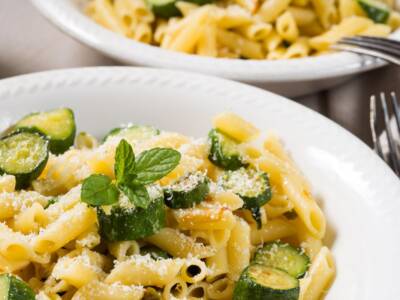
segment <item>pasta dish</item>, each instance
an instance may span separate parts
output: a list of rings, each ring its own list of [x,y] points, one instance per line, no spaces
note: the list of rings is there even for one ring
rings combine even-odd
[[[344,37],[356,35],[387,36],[400,26],[400,14],[394,10],[394,0],[89,0],[85,8],[86,14],[99,24],[119,34],[131,39],[175,51],[212,57],[255,59],[268,59],[272,60],[298,58],[323,54],[330,50],[330,46]]]
[[[261,144],[259,130],[236,114],[222,113],[214,118],[213,127],[206,138],[195,139],[178,133],[162,131],[150,126],[130,124],[113,129],[100,141],[84,131],[76,135],[75,117],[71,109],[61,108],[55,110],[30,114],[19,120],[3,134],[0,140],[0,261],[0,298],[6,300],[47,300],[168,299],[301,300],[318,300],[327,292],[335,274],[335,264],[330,250],[322,242],[326,229],[325,216],[312,195],[310,186],[295,165],[276,136],[271,133]]]

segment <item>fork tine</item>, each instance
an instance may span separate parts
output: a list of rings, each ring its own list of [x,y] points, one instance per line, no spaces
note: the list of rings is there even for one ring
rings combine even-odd
[[[371,56],[377,58],[390,62],[399,66],[400,66],[400,57],[398,56],[391,55],[384,53],[381,51],[372,50],[355,46],[348,45],[344,44],[334,44],[330,46],[333,50],[337,50],[346,51],[358,54]]]
[[[400,43],[399,41],[387,38],[377,37],[361,35],[357,36],[349,37],[344,37],[343,40],[348,40],[361,41],[370,42],[375,44],[384,45],[391,48],[392,49],[396,49],[400,50]]]
[[[400,136],[400,108],[399,106],[397,97],[395,92],[391,92],[391,96],[393,109],[395,117],[396,122],[397,124],[397,128]]]
[[[370,125],[375,152],[379,155],[384,161],[385,159],[380,142],[377,135],[377,122],[376,97],[374,94],[370,99]]]
[[[386,45],[381,43],[369,41],[364,39],[364,38],[359,37],[357,38],[344,38],[337,43],[342,44],[356,46],[371,50],[383,52],[383,53],[396,56],[396,57],[400,57],[400,48],[397,44],[396,49],[394,46],[390,45]]]
[[[400,175],[399,163],[395,146],[395,142],[392,133],[390,122],[390,118],[385,94],[381,92],[380,96],[384,117],[385,127],[388,141],[389,149],[389,154],[392,164],[394,172],[398,175]]]

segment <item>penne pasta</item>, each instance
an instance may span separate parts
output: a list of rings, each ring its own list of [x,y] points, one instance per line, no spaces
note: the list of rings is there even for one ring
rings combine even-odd
[[[330,250],[323,244],[326,228],[325,216],[312,194],[311,185],[304,177],[278,138],[270,133],[265,141],[260,140],[260,129],[231,111],[215,117],[207,140],[188,137],[177,133],[160,131],[149,126],[129,125],[112,130],[100,145],[88,135],[81,135],[79,143],[71,140],[63,153],[51,155],[41,174],[30,181],[28,190],[20,189],[20,176],[1,175],[0,183],[0,273],[17,281],[40,300],[166,299],[215,300],[248,299],[240,294],[243,287],[253,289],[255,280],[273,290],[277,281],[295,285],[289,289],[293,299],[316,300],[325,294],[335,275],[335,264]],[[240,55],[250,57],[254,54],[282,55],[286,58],[305,57],[311,52],[308,38],[296,38],[288,47],[289,31],[271,27],[266,39],[252,36],[250,27],[258,22],[242,23],[244,18],[233,21],[234,11],[224,21],[227,27],[219,28],[218,8],[178,2],[178,8],[187,22],[183,26],[178,19],[173,32],[168,28],[175,20],[163,21],[164,31],[157,34],[157,39],[176,44],[182,34],[199,34],[204,46],[192,44],[193,50],[205,54],[218,50],[218,36],[222,35],[234,45],[237,34],[243,40]],[[117,0],[113,2],[97,2],[105,11],[114,5],[116,14],[128,28],[138,25],[126,16],[148,19],[147,9],[140,0]],[[297,28],[296,17],[286,9],[275,20],[284,27],[286,21]],[[373,24],[363,32],[378,35],[388,31],[389,25]],[[312,2],[297,0],[288,6],[308,11]],[[30,151],[19,144],[15,150],[30,155]],[[237,15],[244,17],[245,4],[241,2]],[[37,113],[40,122],[48,117],[47,113]],[[270,297],[261,289],[259,299]],[[40,135],[32,134],[36,140],[47,141]],[[56,118],[66,131],[63,120]],[[285,285],[278,293],[285,294]],[[98,8],[90,7],[94,15]]]
[[[144,43],[179,52],[204,56],[237,59],[253,59],[262,60],[294,59],[325,54],[331,45],[343,37],[361,34],[376,36],[387,36],[394,30],[400,27],[400,17],[392,0],[376,0],[385,2],[384,13],[389,17],[382,23],[369,13],[378,10],[373,2],[364,6],[354,0],[243,0],[225,1],[221,0],[211,3],[193,3],[178,1],[172,6],[169,1],[152,4],[153,0],[88,0],[85,11],[88,16],[104,27],[128,38]],[[60,187],[54,187],[54,192],[65,191]],[[308,38],[312,38],[310,42],[304,43]]]

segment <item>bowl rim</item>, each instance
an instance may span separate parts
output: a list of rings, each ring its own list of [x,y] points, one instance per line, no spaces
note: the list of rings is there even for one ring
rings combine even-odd
[[[345,52],[339,52],[319,56],[288,60],[269,61],[265,60],[246,60],[206,57],[176,52],[132,40],[117,34],[97,24],[81,12],[71,0],[59,0],[55,1],[39,0],[31,0],[35,7],[50,21],[63,31],[77,40],[118,60],[129,64],[165,68],[193,71],[251,83],[280,82],[295,82],[307,80],[317,80],[334,78],[354,74],[384,66],[385,62],[376,59]],[[391,35],[391,38],[400,38],[400,29]]]

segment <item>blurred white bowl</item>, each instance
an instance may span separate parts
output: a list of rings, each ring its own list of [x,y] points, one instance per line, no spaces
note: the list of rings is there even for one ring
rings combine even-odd
[[[349,53],[336,53],[317,57],[289,60],[272,61],[262,60],[249,60],[214,58],[204,57],[174,52],[131,40],[108,30],[95,23],[82,12],[82,4],[86,0],[31,0],[44,16],[69,35],[97,50],[119,61],[129,65],[146,66],[194,71],[240,81],[261,87],[283,95],[294,97],[325,89],[346,81],[354,75],[383,65],[383,63],[374,59],[362,57]],[[400,30],[392,35],[400,38]]]

